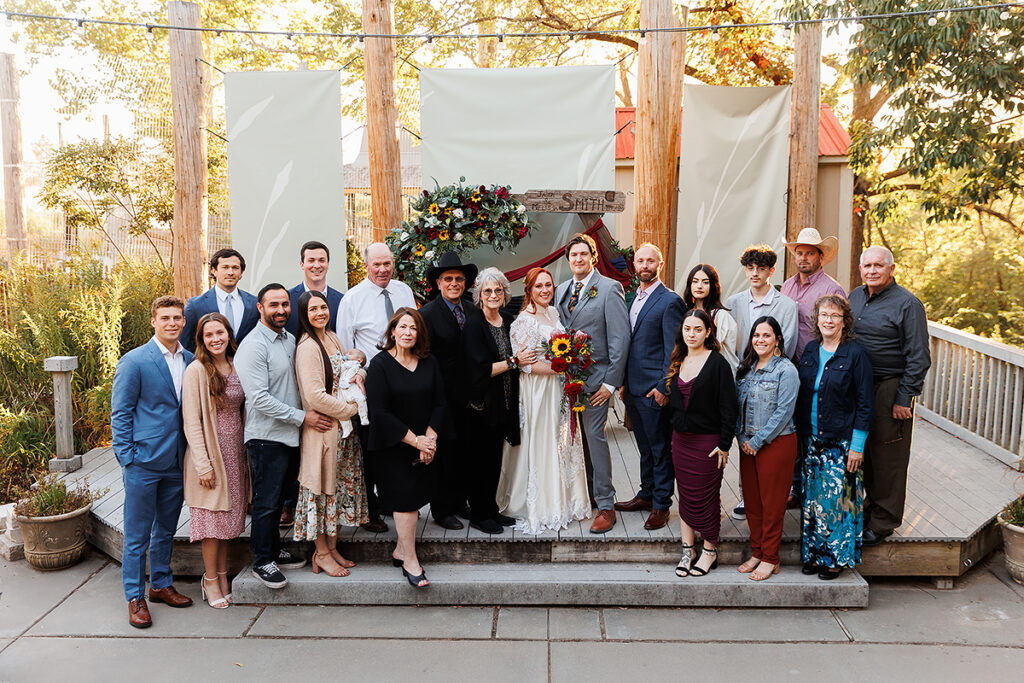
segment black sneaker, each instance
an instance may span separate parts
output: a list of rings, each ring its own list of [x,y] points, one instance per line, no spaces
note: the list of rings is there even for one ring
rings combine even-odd
[[[288,585],[288,581],[278,567],[274,561],[261,566],[254,566],[251,573],[270,589],[281,589]]]
[[[731,516],[735,519],[740,520],[745,520],[746,518],[744,500],[741,498],[738,504],[733,508]]]
[[[291,553],[284,549],[280,549],[276,562],[277,568],[290,570],[295,569],[300,569],[306,565],[306,560]]]

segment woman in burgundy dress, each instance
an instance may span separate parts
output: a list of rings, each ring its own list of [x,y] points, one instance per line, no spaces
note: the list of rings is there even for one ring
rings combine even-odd
[[[667,381],[672,431],[672,454],[679,495],[679,509],[683,554],[675,570],[678,576],[703,576],[717,566],[717,547],[720,529],[720,489],[723,471],[734,434],[737,415],[737,400],[731,367],[719,351],[714,324],[706,312],[693,307],[684,316],[673,349]],[[695,562],[693,552],[696,532],[702,537],[702,550]]]
[[[190,541],[201,541],[204,566],[202,594],[212,608],[224,609],[232,602],[227,574],[228,541],[241,536],[245,523],[246,505],[249,499],[249,472],[243,444],[243,390],[234,369],[233,360],[237,346],[230,324],[221,313],[209,313],[199,319],[196,331],[196,359],[186,370],[182,384],[182,415],[188,447],[184,469],[185,502],[190,508]]]

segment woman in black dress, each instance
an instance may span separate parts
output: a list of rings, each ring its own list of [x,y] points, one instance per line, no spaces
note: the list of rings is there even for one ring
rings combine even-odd
[[[389,321],[383,338],[382,353],[377,354],[370,363],[366,379],[369,420],[368,448],[370,465],[374,470],[382,507],[393,511],[398,538],[392,555],[394,566],[399,567],[412,586],[420,589],[429,585],[416,553],[415,538],[419,509],[429,502],[435,487],[435,471],[431,466],[445,412],[444,389],[439,367],[429,352],[429,342],[422,318],[413,308],[403,307],[396,311]]]
[[[463,334],[472,372],[470,406],[474,418],[468,426],[475,453],[470,469],[466,473],[466,485],[471,511],[470,526],[489,534],[502,534],[505,526],[514,526],[516,520],[499,513],[496,496],[501,469],[504,441],[513,446],[519,445],[519,360],[512,354],[510,329],[513,317],[500,309],[510,301],[509,281],[499,269],[491,267],[483,270],[477,277],[472,290],[474,303],[482,309],[484,315],[468,317]]]

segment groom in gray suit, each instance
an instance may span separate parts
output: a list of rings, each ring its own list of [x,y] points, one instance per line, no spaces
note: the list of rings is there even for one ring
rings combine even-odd
[[[568,243],[565,251],[574,278],[560,284],[555,295],[561,320],[566,329],[582,330],[591,336],[593,347],[591,373],[584,387],[585,391],[592,394],[581,420],[589,457],[587,462],[588,474],[592,473],[590,489],[599,511],[590,529],[591,533],[605,533],[614,527],[617,518],[614,509],[615,492],[612,482],[611,456],[605,431],[609,404],[612,395],[623,384],[630,339],[630,325],[622,287],[619,283],[596,272],[594,268],[599,259],[595,242],[588,234],[576,233]]]

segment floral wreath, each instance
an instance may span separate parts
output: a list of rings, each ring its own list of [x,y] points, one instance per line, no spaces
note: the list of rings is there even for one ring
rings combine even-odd
[[[384,239],[396,257],[398,277],[411,286],[415,293],[422,298],[426,297],[435,285],[426,279],[427,271],[443,252],[453,252],[462,255],[488,243],[496,252],[506,249],[512,250],[538,226],[528,218],[525,206],[511,195],[510,186],[492,185],[488,187],[484,185],[464,187],[465,177],[460,177],[459,183],[442,187],[435,182],[434,192],[425,190],[411,203],[411,208],[418,213],[411,221],[403,221],[401,229],[392,230]]]

